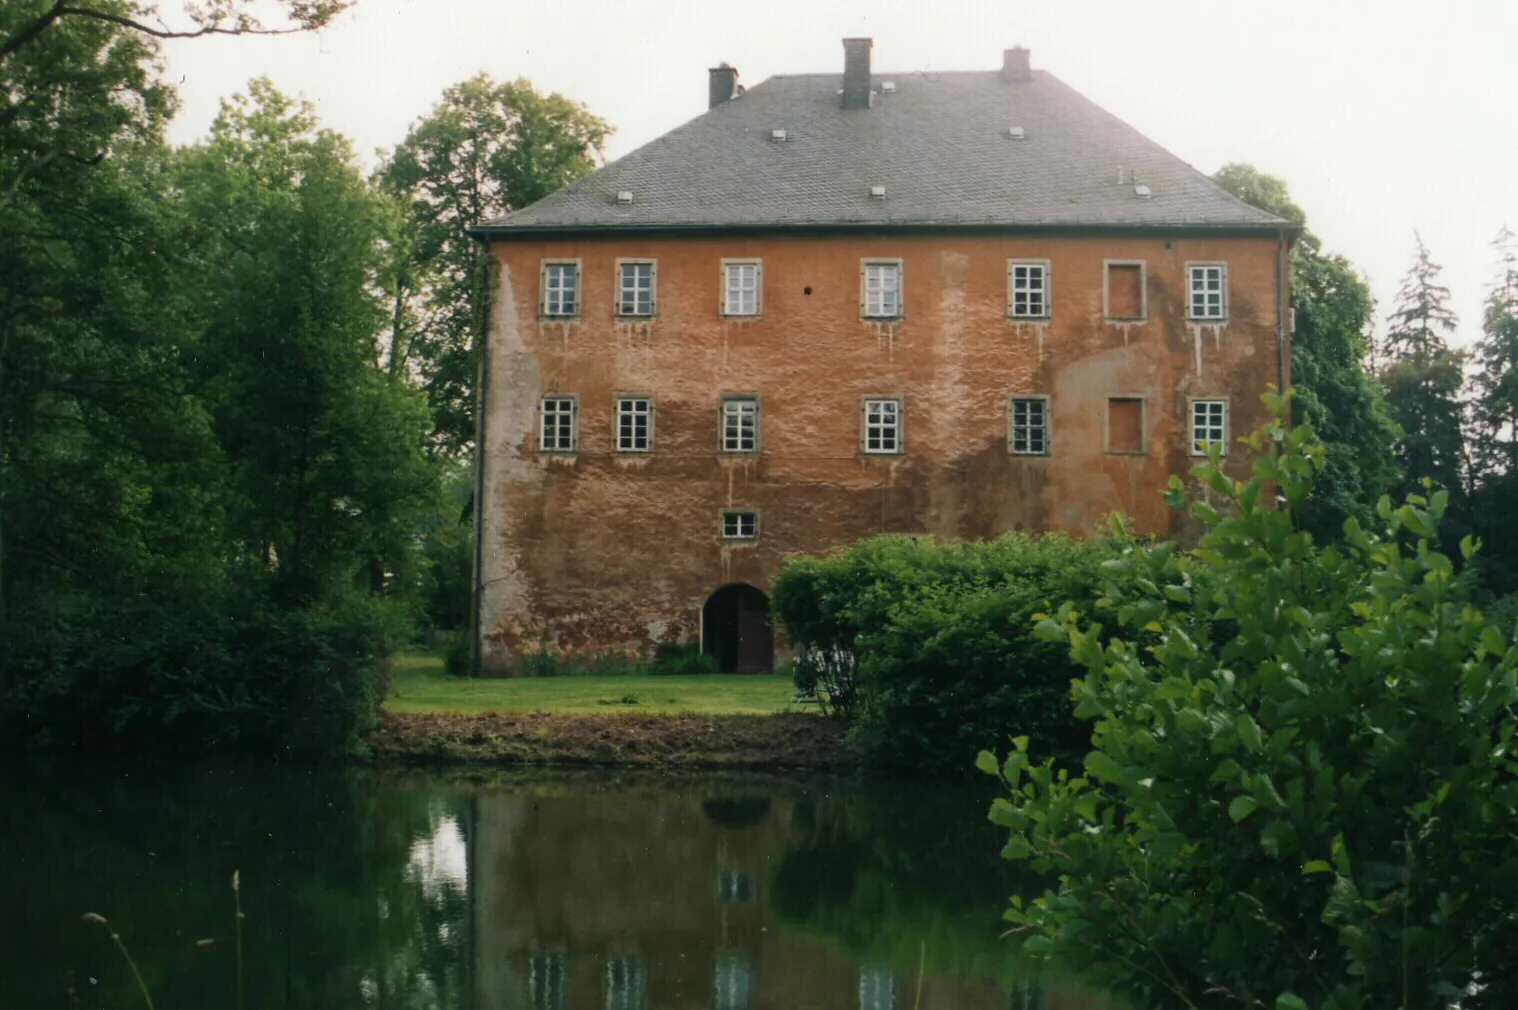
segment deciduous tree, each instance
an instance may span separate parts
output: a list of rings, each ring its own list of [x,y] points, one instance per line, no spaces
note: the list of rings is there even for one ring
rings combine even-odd
[[[388,364],[393,374],[416,374],[425,386],[433,413],[437,447],[452,454],[467,448],[474,440],[473,390],[478,343],[485,331],[489,299],[487,253],[467,232],[468,227],[534,202],[595,169],[609,126],[578,103],[557,94],[542,95],[526,80],[499,83],[483,74],[447,89],[435,109],[414,125],[378,172],[378,181],[401,208],[392,222],[381,284],[389,300]]]
[[[1232,163],[1220,169],[1212,178],[1244,201],[1304,227],[1291,253],[1291,300],[1296,322],[1291,341],[1293,423],[1311,421],[1325,444],[1324,470],[1298,516],[1304,527],[1322,542],[1339,536],[1346,518],[1368,521],[1377,500],[1399,482],[1393,449],[1398,431],[1388,412],[1381,384],[1366,369],[1374,304],[1367,282],[1346,258],[1324,251],[1319,237],[1306,228],[1306,213],[1291,199],[1286,182],[1246,164]]]

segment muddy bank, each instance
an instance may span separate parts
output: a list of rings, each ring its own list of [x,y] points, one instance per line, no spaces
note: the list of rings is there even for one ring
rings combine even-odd
[[[843,723],[804,713],[759,715],[496,713],[475,714],[387,714],[365,739],[378,761],[571,767],[576,766],[611,766],[676,768],[774,768],[849,769],[859,762],[845,744]]]

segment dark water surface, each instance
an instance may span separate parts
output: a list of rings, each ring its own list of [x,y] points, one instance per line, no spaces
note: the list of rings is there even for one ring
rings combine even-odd
[[[158,1010],[208,1010],[238,1006],[233,872],[239,872],[243,912],[244,1004],[248,1010],[806,1010],[1098,1010],[1107,1004],[1070,985],[1039,984],[997,938],[1009,884],[995,831],[984,821],[985,791],[734,775],[686,777],[391,772],[258,768],[37,770],[0,766],[0,1009],[143,1007],[129,969],[104,928],[80,920],[87,911],[106,916],[136,959]]]

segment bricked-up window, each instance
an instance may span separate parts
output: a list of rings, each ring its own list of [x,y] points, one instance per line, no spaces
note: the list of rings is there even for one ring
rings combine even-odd
[[[1106,318],[1113,320],[1141,320],[1145,318],[1146,310],[1144,283],[1144,264],[1138,263],[1111,262],[1106,265]]]
[[[1223,320],[1227,318],[1227,279],[1226,266],[1222,264],[1197,264],[1188,266],[1188,316],[1195,320]]]
[[[1014,318],[1046,318],[1050,315],[1049,300],[1049,288],[1050,270],[1048,263],[1043,261],[1009,261],[1009,315]]]
[[[745,540],[758,538],[759,523],[758,513],[753,511],[739,511],[734,510],[722,512],[722,534],[724,539]]]
[[[618,263],[618,315],[626,317],[647,317],[655,314],[655,264],[650,261]]]
[[[1112,453],[1141,454],[1145,451],[1144,436],[1144,403],[1140,397],[1114,397],[1108,399],[1107,434],[1107,450]]]
[[[575,317],[579,311],[579,264],[575,262],[546,262],[543,267],[543,293],[542,312],[546,317]]]
[[[760,314],[761,302],[761,263],[756,260],[744,261],[728,261],[723,263],[723,314],[729,316],[755,316]]]
[[[574,397],[562,396],[544,396],[541,401],[540,450],[548,452],[575,452],[577,441],[577,402]]]
[[[750,397],[732,397],[724,400],[722,406],[722,425],[721,446],[723,451],[732,453],[753,452],[758,451],[758,429],[759,405],[757,399]]]
[[[1191,454],[1196,455],[1206,455],[1209,445],[1216,444],[1225,454],[1227,446],[1227,401],[1219,399],[1191,401]]]
[[[1010,449],[1013,454],[1024,455],[1046,455],[1049,449],[1048,422],[1048,403],[1045,397],[1013,397],[1010,402]]]
[[[618,397],[615,402],[615,447],[618,452],[645,452],[651,450],[653,433],[653,401],[647,397]]]
[[[865,399],[863,406],[863,451],[868,454],[896,454],[902,452],[902,409],[901,400],[897,398]]]
[[[901,260],[865,260],[863,280],[864,288],[864,316],[869,319],[898,319],[901,315]]]

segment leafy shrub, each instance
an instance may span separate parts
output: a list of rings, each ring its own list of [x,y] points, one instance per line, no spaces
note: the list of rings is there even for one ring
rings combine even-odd
[[[1020,737],[1004,763],[984,752],[979,765],[1002,778],[1011,794],[993,804],[991,819],[1011,831],[1003,854],[1056,880],[1037,898],[1016,897],[1007,917],[1024,938],[1022,949],[1107,978],[1138,1007],[1471,1008],[1518,1006],[1518,768],[1513,749],[1518,722],[1518,651],[1509,635],[1471,606],[1451,561],[1432,547],[1447,495],[1378,506],[1379,534],[1346,521],[1344,542],[1320,548],[1293,524],[1292,509],[1307,499],[1324,452],[1307,425],[1288,432],[1277,422],[1246,439],[1257,456],[1252,480],[1231,481],[1216,456],[1194,470],[1210,499],[1192,502],[1190,513],[1207,531],[1194,552],[1130,542],[1112,565],[1094,610],[1075,599],[1039,625],[1041,636],[1066,646],[1085,674],[1074,687],[1077,717],[1092,724],[1094,747],[1078,774],[1031,762],[1029,740]],[[1178,478],[1166,501],[1184,504]],[[1277,488],[1290,508],[1271,506]],[[1279,418],[1284,402],[1267,398]]]
[[[1067,701],[1070,680],[1078,673],[1064,648],[1034,638],[1032,615],[1062,600],[1089,596],[1099,583],[1098,567],[1115,552],[1105,539],[1078,540],[1059,534],[1010,534],[988,542],[949,542],[905,536],[877,537],[821,557],[792,559],[781,571],[773,587],[774,609],[797,648],[797,685],[819,683],[831,690],[838,712],[853,721],[852,738],[872,763],[893,768],[963,770],[977,751],[1006,739],[1009,730],[1030,733],[1058,752],[1073,752],[1083,742]]]
[[[196,752],[215,750],[329,752],[354,746],[358,733],[372,724],[384,693],[383,657],[410,636],[404,608],[357,591],[329,603],[296,610],[280,608],[261,598],[131,599],[107,610],[95,598],[88,612],[31,612],[21,624],[27,631],[8,652],[15,684],[4,716],[8,738],[33,743],[73,743],[96,748]]]
[[[669,676],[703,675],[721,673],[720,665],[716,657],[703,653],[699,643],[667,644],[658,645],[647,672],[654,675]]]

